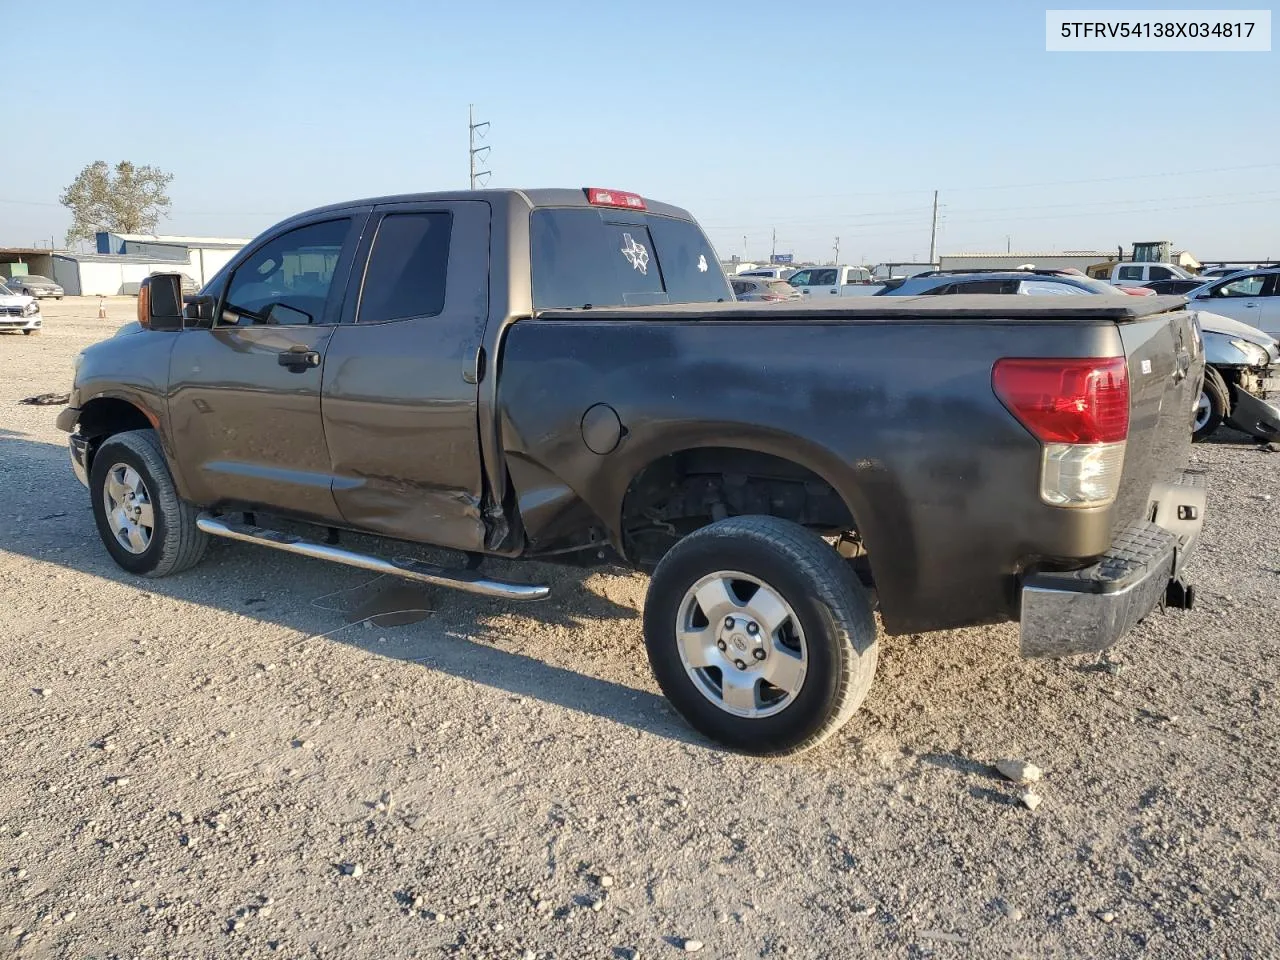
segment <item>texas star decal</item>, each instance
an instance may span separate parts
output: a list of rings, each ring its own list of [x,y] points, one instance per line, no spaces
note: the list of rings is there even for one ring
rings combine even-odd
[[[649,253],[643,244],[636,243],[630,233],[624,233],[621,251],[633,268],[646,275],[649,261]]]

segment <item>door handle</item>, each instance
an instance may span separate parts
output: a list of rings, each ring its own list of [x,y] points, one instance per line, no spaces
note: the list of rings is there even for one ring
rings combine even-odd
[[[830,295],[838,295],[839,292],[838,289],[833,289],[828,291]]]
[[[320,365],[321,357],[318,352],[303,348],[294,349],[278,354],[278,361],[279,365],[291,368],[296,372],[301,372],[308,368],[314,368]]]

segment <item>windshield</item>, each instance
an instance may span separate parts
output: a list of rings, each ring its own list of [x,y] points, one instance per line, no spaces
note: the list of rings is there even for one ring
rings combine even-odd
[[[734,299],[713,248],[695,223],[670,217],[594,208],[546,208],[533,211],[530,224],[533,303],[536,309],[570,308],[727,301]]]

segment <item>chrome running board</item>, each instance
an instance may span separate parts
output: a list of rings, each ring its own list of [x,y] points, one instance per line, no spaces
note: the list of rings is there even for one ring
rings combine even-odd
[[[378,573],[400,577],[432,585],[446,587],[484,596],[519,601],[543,600],[550,595],[549,586],[513,583],[491,579],[472,571],[451,569],[407,558],[389,560],[308,541],[294,535],[253,525],[231,521],[202,512],[197,519],[198,528],[208,534],[229,539],[262,545],[293,554],[334,562]]]

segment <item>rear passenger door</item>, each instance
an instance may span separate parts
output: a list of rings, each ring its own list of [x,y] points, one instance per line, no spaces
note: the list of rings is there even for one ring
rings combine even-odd
[[[353,526],[391,536],[465,550],[481,550],[486,536],[481,514],[482,472],[477,409],[482,341],[487,320],[490,206],[482,200],[385,204],[375,208],[356,259],[341,321],[328,348],[322,390],[323,415],[333,477],[333,497],[344,519]]]

